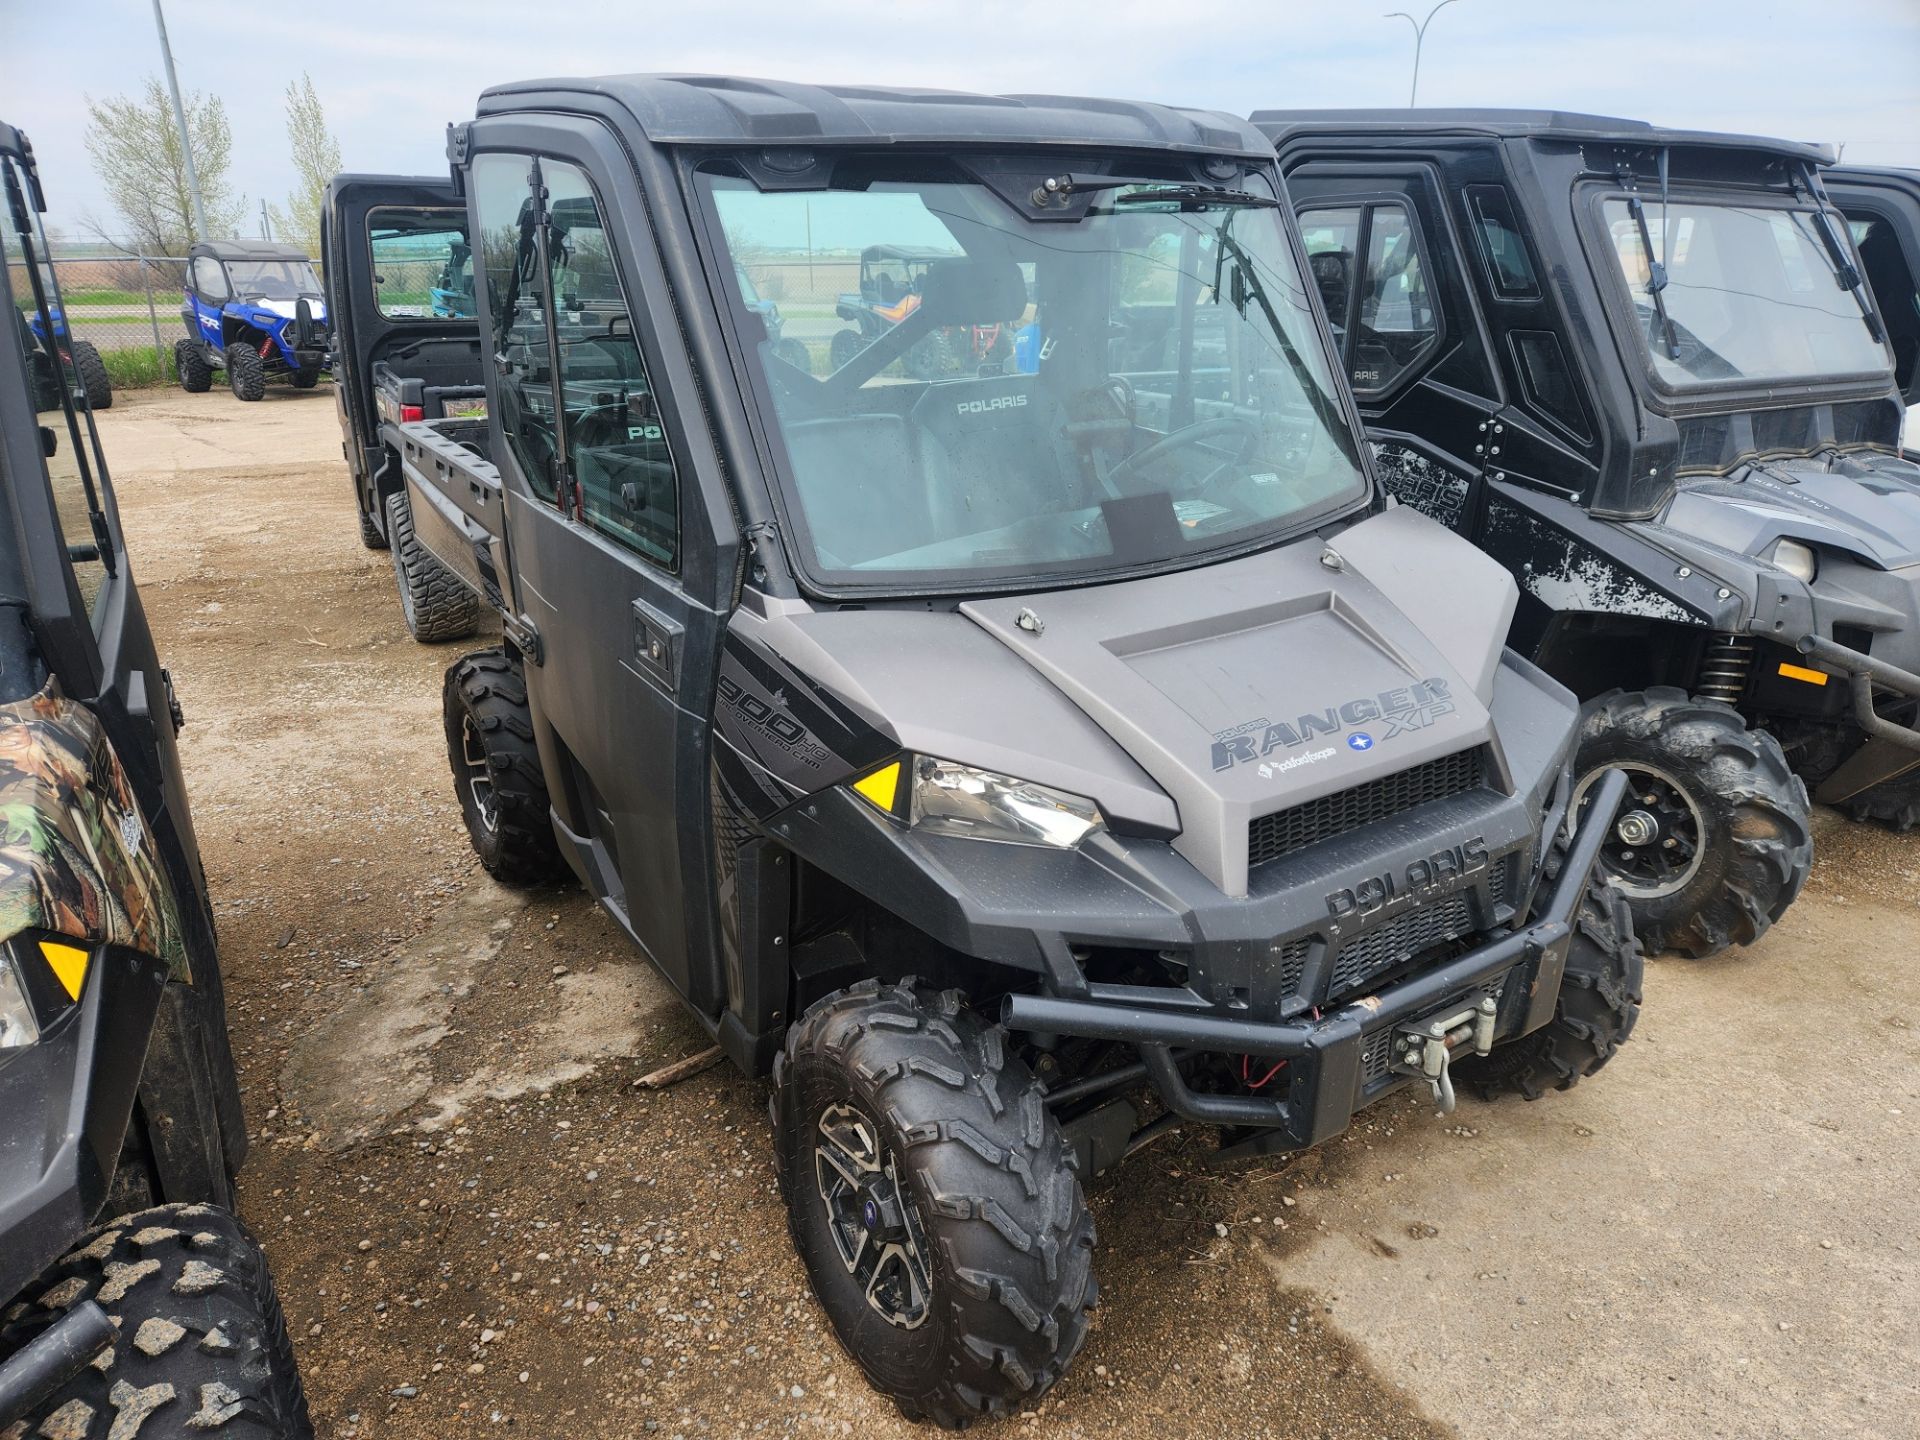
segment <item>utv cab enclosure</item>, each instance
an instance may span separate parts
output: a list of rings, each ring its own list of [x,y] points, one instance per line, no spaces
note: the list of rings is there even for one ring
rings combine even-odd
[[[414,638],[426,642],[463,638],[476,627],[481,596],[476,577],[444,566],[421,543],[401,475],[404,423],[439,421],[439,437],[484,452],[486,396],[476,309],[474,266],[464,198],[447,178],[344,174],[331,181],[323,198],[321,225],[323,267],[327,277],[342,450],[354,488],[360,538],[370,549],[390,549],[404,622]],[[420,516],[421,521],[462,527],[458,510]]]
[[[1920,399],[1920,263],[1920,171],[1837,166],[1826,173],[1826,188],[1846,218],[1867,279],[1881,312],[1895,360],[1895,377],[1910,408]]]
[[[1915,326],[1911,293],[1876,301],[1826,186],[1827,150],[1772,139],[1664,130],[1640,122],[1551,112],[1423,111],[1259,112],[1254,120],[1275,142],[1387,489],[1478,543],[1517,576],[1522,594],[1511,642],[1587,701],[1580,771],[1624,762],[1636,779],[1602,863],[1629,896],[1646,943],[1702,955],[1759,936],[1796,895],[1810,863],[1805,781],[1825,801],[1908,825],[1920,816],[1920,471],[1900,457],[1899,439]],[[1910,211],[1889,199],[1887,248],[1912,246]]]
[[[823,1308],[863,1371],[911,1415],[954,1425],[1019,1409],[1052,1386],[1081,1345],[1095,1294],[1083,1180],[1177,1125],[1218,1126],[1229,1153],[1301,1148],[1339,1132],[1358,1108],[1416,1081],[1450,1105],[1454,1079],[1536,1095],[1598,1069],[1633,1025],[1641,971],[1624,903],[1589,877],[1606,823],[1595,819],[1562,845],[1577,709],[1569,692],[1503,646],[1516,588],[1501,567],[1413,509],[1380,501],[1263,137],[1229,116],[1113,102],[636,76],[494,88],[448,146],[476,242],[491,464],[428,419],[399,425],[406,492],[449,563],[483,580],[506,640],[453,666],[445,685],[447,747],[471,839],[493,874],[525,881],[571,868],[747,1073],[772,1072],[775,1153],[794,1237]],[[810,222],[844,245],[933,248],[915,309],[828,374],[787,364],[738,269],[805,251]],[[1032,369],[987,354],[926,380],[905,356],[935,330],[1033,326]],[[1624,780],[1595,796],[1608,817]]]
[[[0,329],[0,666],[0,1004],[0,1436],[173,1439],[202,1435],[312,1440],[299,1378],[264,1257],[230,1210],[247,1139],[230,1049],[214,924],[175,744],[182,717],[146,621],[82,379],[58,350],[55,406],[39,415],[20,327]],[[14,128],[0,124],[0,189],[20,267],[6,267],[0,301],[44,322],[59,311],[57,282],[44,260],[43,197],[30,146]]]
[[[196,244],[189,249],[181,313],[188,335],[175,345],[176,375],[184,391],[201,394],[210,388],[213,371],[224,369],[234,396],[247,401],[262,400],[268,380],[283,380],[300,390],[314,387],[327,363],[326,310],[318,279],[306,254],[294,247],[258,241],[216,241]]]

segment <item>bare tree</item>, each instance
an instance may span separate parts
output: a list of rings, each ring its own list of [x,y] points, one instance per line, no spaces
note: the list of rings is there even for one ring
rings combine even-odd
[[[115,233],[141,254],[182,256],[194,237],[191,200],[182,145],[167,94],[157,78],[149,77],[140,94],[87,101],[88,119],[85,141],[96,171],[121,222]],[[208,222],[221,238],[236,233],[246,199],[235,192],[230,178],[231,134],[222,100],[196,92],[182,99]],[[103,240],[109,235],[105,226],[89,218],[83,223]]]
[[[308,74],[287,88],[287,130],[296,182],[285,207],[270,206],[276,238],[302,246],[311,257],[319,254],[319,217],[324,188],[342,166],[339,143],[327,127],[322,106]]]

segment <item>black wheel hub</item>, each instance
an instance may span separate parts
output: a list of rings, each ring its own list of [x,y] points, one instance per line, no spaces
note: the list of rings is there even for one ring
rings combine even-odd
[[[874,1123],[849,1106],[833,1105],[820,1115],[815,1153],[817,1187],[825,1204],[833,1242],[848,1272],[873,1308],[893,1325],[911,1330],[927,1319],[932,1288],[924,1236],[907,1197],[903,1194],[894,1161],[879,1141]]]
[[[498,808],[484,742],[470,716],[463,716],[461,729],[463,777],[476,810],[486,830],[491,834],[498,826]]]
[[[1657,898],[1678,892],[1693,878],[1701,863],[1705,824],[1699,808],[1676,778],[1652,767],[1624,766],[1629,779],[1629,791],[1612,823],[1602,850],[1601,863],[1610,879],[1628,895],[1638,898]],[[1583,806],[1586,793],[1603,772],[1597,770],[1582,780],[1576,802]]]

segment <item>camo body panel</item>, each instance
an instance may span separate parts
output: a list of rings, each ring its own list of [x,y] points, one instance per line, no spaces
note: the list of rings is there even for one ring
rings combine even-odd
[[[120,763],[94,713],[64,697],[52,682],[36,696],[0,706],[0,941],[32,928],[63,934],[84,942],[124,945],[162,960],[176,979],[189,979],[180,918],[152,838]]]

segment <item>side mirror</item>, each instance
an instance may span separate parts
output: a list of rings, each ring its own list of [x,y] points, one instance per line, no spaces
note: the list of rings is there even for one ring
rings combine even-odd
[[[44,458],[50,459],[54,458],[58,450],[58,438],[56,433],[51,427],[38,426],[39,436]]]
[[[295,343],[297,348],[307,348],[312,344],[313,326],[313,317],[310,302],[304,297],[297,300],[294,322]]]

